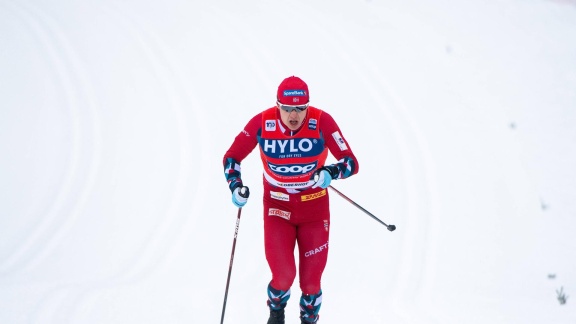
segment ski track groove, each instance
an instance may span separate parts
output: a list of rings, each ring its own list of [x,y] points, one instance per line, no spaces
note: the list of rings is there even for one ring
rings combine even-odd
[[[45,49],[55,69],[55,78],[61,83],[68,109],[72,119],[72,147],[69,158],[70,165],[59,189],[52,207],[41,216],[39,224],[33,228],[23,242],[0,266],[0,270],[5,276],[15,272],[32,270],[48,257],[58,243],[62,241],[63,237],[71,228],[73,223],[78,217],[94,185],[101,156],[101,135],[99,118],[95,111],[97,101],[91,90],[89,82],[76,56],[64,34],[58,27],[56,22],[44,12],[31,4],[13,3],[8,5],[15,13],[23,19]],[[92,155],[89,161],[82,161],[82,145],[85,138],[93,139],[94,146],[91,151]],[[90,124],[80,117],[81,113],[79,109],[80,102],[87,107],[87,111],[90,117]],[[77,93],[81,93],[88,99],[87,103],[82,102]],[[69,212],[65,206],[73,206]],[[85,179],[78,174],[86,174]],[[89,130],[88,134],[84,134],[85,130]]]
[[[56,21],[37,6],[20,3],[8,5],[32,30],[44,48],[55,68],[55,75],[62,85],[68,109],[72,118],[72,151],[70,155],[71,162],[54,204],[20,246],[0,266],[0,271],[4,276],[33,269],[46,259],[71,228],[87,199],[94,184],[101,157],[101,135],[99,118],[94,109],[97,104],[82,65]],[[180,236],[189,214],[178,215],[178,208],[182,203],[186,185],[190,179],[192,162],[190,136],[183,110],[186,106],[198,107],[194,112],[200,121],[205,120],[202,110],[187,89],[172,60],[166,57],[167,52],[159,40],[148,34],[129,17],[127,12],[117,7],[114,11],[137,39],[150,62],[150,66],[159,80],[159,86],[167,93],[168,105],[176,116],[180,144],[179,171],[172,199],[161,221],[149,238],[126,268],[110,278],[104,278],[88,283],[61,283],[52,288],[39,300],[29,318],[31,323],[72,323],[75,314],[89,297],[98,290],[140,280],[149,275],[160,262],[168,256],[170,248]],[[198,210],[205,195],[200,185],[210,174],[200,173],[196,178],[200,180],[197,186],[197,194],[193,196],[192,205]],[[82,165],[81,148],[86,142],[86,138],[94,138],[91,160]],[[205,167],[209,162],[205,144],[198,149],[200,158],[195,160]],[[88,108],[91,124],[87,126],[80,116],[80,103]],[[80,190],[74,190],[80,171],[87,173],[87,179]],[[205,123],[197,122],[198,136],[206,133]],[[71,213],[64,213],[65,206],[73,206]],[[82,103],[82,95],[88,99],[88,104]],[[180,82],[170,82],[175,77]],[[91,130],[90,134],[85,135],[86,130]]]
[[[72,129],[72,152],[70,156],[70,166],[58,191],[57,197],[51,207],[46,211],[44,215],[39,215],[40,221],[30,232],[27,237],[23,239],[23,243],[17,248],[0,265],[0,273],[6,276],[28,265],[34,257],[40,250],[41,242],[45,241],[47,233],[56,223],[60,222],[59,213],[63,208],[66,198],[69,194],[77,171],[79,143],[78,139],[80,130],[77,124],[78,119],[74,104],[69,102],[68,107],[73,118]],[[52,35],[46,32],[46,28],[42,24],[23,4],[17,5],[13,3],[5,4],[20,17],[24,20],[28,27],[32,30],[32,34],[39,39],[39,43],[46,49],[47,56],[52,63],[56,68],[55,74],[59,83],[68,84],[66,72],[61,70],[62,65],[54,47],[52,39]],[[69,87],[63,86],[68,101],[73,97],[68,92]]]
[[[101,161],[102,143],[100,118],[96,112],[98,102],[82,64],[57,22],[38,7],[30,4],[19,3],[19,5],[11,4],[11,9],[25,21],[44,48],[55,70],[55,79],[60,81],[69,112],[72,117],[72,148],[70,156],[70,165],[52,207],[42,216],[39,224],[23,239],[24,243],[3,263],[0,271],[6,274],[29,272],[36,268],[52,254],[57,245],[63,242],[64,236],[71,231],[75,221],[79,218],[84,207],[96,182],[98,170]],[[28,315],[29,322],[42,323],[58,314],[58,311],[69,298],[68,284],[59,284],[43,296]],[[91,152],[87,161],[83,160],[81,156],[84,150]],[[69,212],[63,205],[72,205]],[[91,142],[92,146],[86,146],[86,142]],[[80,107],[84,107],[81,113]],[[87,115],[82,119],[81,115]]]
[[[141,281],[150,276],[158,266],[172,256],[171,249],[181,239],[185,229],[191,226],[190,220],[194,223],[196,212],[202,205],[205,195],[200,184],[207,180],[209,174],[203,173],[198,174],[195,178],[200,180],[196,186],[195,194],[191,197],[183,197],[192,175],[192,166],[200,161],[192,158],[192,144],[189,138],[199,138],[206,133],[205,123],[200,122],[196,124],[197,134],[191,137],[191,131],[189,127],[184,109],[188,107],[201,107],[196,102],[193,94],[189,93],[186,86],[187,82],[174,66],[178,66],[173,57],[169,57],[164,45],[161,40],[149,32],[139,24],[137,18],[119,5],[110,3],[106,8],[127,31],[137,40],[144,54],[148,59],[151,68],[159,83],[159,88],[164,92],[168,102],[167,106],[176,117],[178,137],[180,143],[179,168],[176,182],[173,187],[175,189],[168,207],[162,215],[158,215],[159,222],[155,228],[141,246],[140,250],[131,257],[132,261],[126,262],[126,266],[115,274],[84,286],[79,289],[69,301],[71,309],[59,316],[68,318],[66,322],[71,322],[79,316],[82,309],[97,297],[99,291],[116,288],[131,283]],[[207,146],[200,141],[196,141],[202,167],[207,165]],[[192,205],[192,216],[179,211],[182,205]],[[201,108],[192,110],[199,116],[198,121],[205,120]],[[186,199],[192,199],[189,203]]]
[[[78,218],[92,191],[97,178],[98,167],[101,161],[101,132],[100,119],[96,111],[98,103],[82,65],[68,40],[54,19],[48,15],[38,7],[21,3],[18,7],[12,4],[12,9],[23,18],[46,49],[56,71],[56,79],[60,79],[69,111],[72,117],[72,142],[71,165],[53,206],[42,219],[39,225],[25,238],[25,242],[2,267],[2,272],[28,272],[36,268],[45,260],[50,257],[57,245],[63,241],[63,237],[72,229],[74,223]],[[68,297],[67,284],[59,284],[44,295],[28,315],[32,323],[43,323],[54,316]],[[92,143],[90,159],[82,164],[81,152],[90,139]],[[85,107],[88,118],[82,119],[79,107]],[[70,211],[65,210],[64,204],[73,205]],[[77,176],[81,171],[84,177]],[[82,180],[82,184],[75,184]],[[76,186],[80,187],[73,191]],[[83,134],[88,130],[88,134]]]

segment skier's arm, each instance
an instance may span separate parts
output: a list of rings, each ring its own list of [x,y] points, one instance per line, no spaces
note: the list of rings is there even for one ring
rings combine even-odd
[[[332,116],[325,112],[323,112],[320,118],[321,129],[326,145],[331,153],[336,159],[338,162],[331,165],[324,166],[324,168],[328,170],[333,180],[334,179],[344,179],[357,173],[359,169],[359,165],[357,160],[349,145]]]
[[[238,187],[242,187],[241,172],[240,164],[245,157],[257,146],[257,134],[258,130],[261,126],[261,122],[262,118],[260,113],[250,120],[242,131],[238,134],[230,147],[223,157],[224,173],[230,189],[232,193]]]

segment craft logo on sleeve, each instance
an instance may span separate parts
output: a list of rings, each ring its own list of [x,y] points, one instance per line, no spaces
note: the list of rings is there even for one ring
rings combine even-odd
[[[346,150],[348,149],[346,144],[344,140],[338,131],[332,133],[332,136],[341,150],[342,151]]]
[[[291,212],[284,211],[276,208],[269,208],[268,216],[275,216],[280,217],[287,220],[291,220],[290,219]]]

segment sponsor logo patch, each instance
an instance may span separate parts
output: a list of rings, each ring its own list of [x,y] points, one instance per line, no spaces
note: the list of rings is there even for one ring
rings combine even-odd
[[[311,118],[308,123],[308,128],[312,130],[316,130],[317,128],[317,120]]]
[[[289,220],[290,218],[291,212],[289,212],[274,208],[269,208],[268,216],[277,216],[284,219]]]
[[[346,144],[344,140],[338,131],[332,133],[332,136],[341,150],[342,151],[346,150],[348,149]]]
[[[285,193],[279,192],[270,191],[270,195],[272,199],[274,199],[284,201],[289,201],[289,195]]]
[[[274,158],[295,158],[317,156],[321,154],[324,149],[324,142],[315,138],[304,138],[282,139],[268,139],[260,137],[258,140],[261,148],[266,156]],[[275,129],[277,124],[276,121],[272,121]],[[268,126],[266,126],[267,130],[268,132]]]
[[[283,92],[283,96],[305,96],[306,94],[307,93],[303,90],[284,90]]]
[[[282,140],[270,139],[272,140],[265,139],[263,143],[263,148],[265,152],[276,153],[277,151],[281,154],[291,153],[295,153],[308,152],[312,150],[317,142],[318,141],[307,138],[303,138],[299,139]],[[271,121],[274,123],[274,129],[275,127],[275,121]]]
[[[317,163],[316,161],[308,165],[293,164],[275,165],[269,162],[268,163],[269,168],[275,173],[280,175],[287,176],[291,176],[302,175],[308,173],[317,168]]]
[[[313,200],[327,195],[326,189],[323,190],[316,193],[301,196],[301,201],[306,201]]]
[[[276,121],[274,120],[266,120],[265,125],[265,130],[268,131],[275,131],[276,129]]]

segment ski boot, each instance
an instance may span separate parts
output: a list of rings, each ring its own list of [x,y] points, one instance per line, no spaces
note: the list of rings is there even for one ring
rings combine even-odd
[[[270,314],[267,324],[285,324],[285,314],[284,309],[276,310],[270,309]]]
[[[267,293],[268,295],[268,299],[267,303],[270,310],[270,316],[268,320],[267,324],[285,324],[285,314],[284,309],[290,296],[290,288],[286,291],[278,290],[274,288],[269,284]]]
[[[300,301],[300,314],[301,324],[309,324],[317,322],[319,318],[318,314],[321,306],[322,300],[322,289],[317,294],[313,295],[308,295],[302,294]]]

